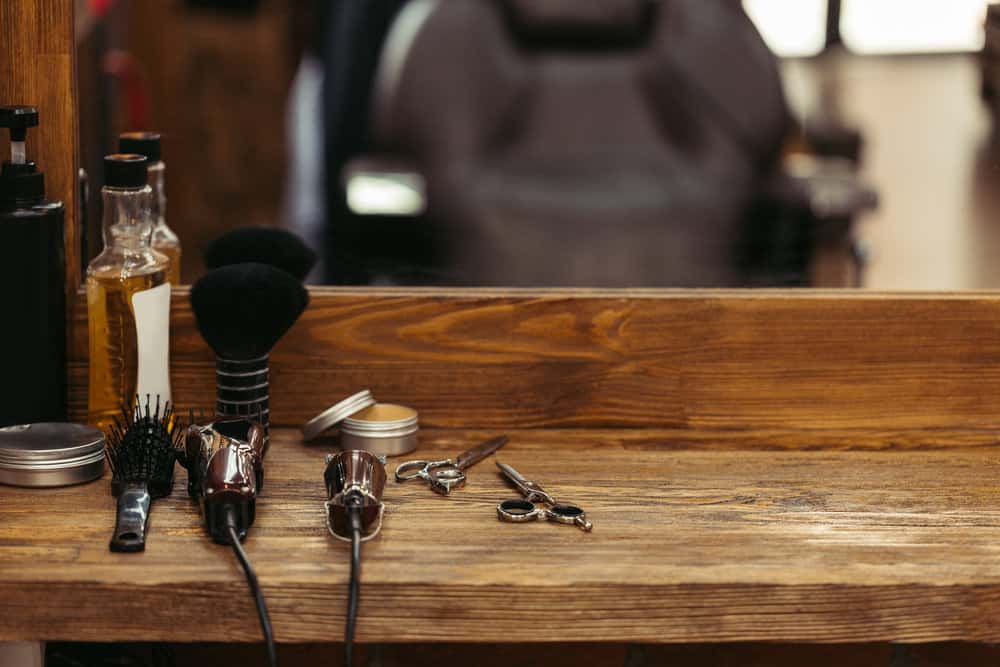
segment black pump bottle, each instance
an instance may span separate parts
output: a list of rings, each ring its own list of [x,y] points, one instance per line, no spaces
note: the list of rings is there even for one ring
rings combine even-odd
[[[66,417],[66,333],[64,207],[62,203],[45,199],[43,174],[26,158],[25,143],[28,128],[38,126],[38,112],[32,106],[0,106],[0,128],[8,128],[11,139],[11,159],[0,166],[0,293],[3,297],[0,336],[0,426],[47,421],[63,421]]]

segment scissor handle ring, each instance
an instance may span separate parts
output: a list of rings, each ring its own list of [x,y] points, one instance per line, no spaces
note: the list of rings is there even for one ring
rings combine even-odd
[[[465,479],[465,474],[463,470],[454,464],[448,462],[440,465],[432,464],[428,466],[426,471],[429,477],[437,481],[454,482]]]
[[[531,501],[519,499],[514,499],[501,502],[497,506],[497,510],[498,518],[503,521],[515,523],[527,522],[535,520],[539,517],[541,513]]]
[[[396,481],[401,482],[419,478],[426,478],[428,468],[434,463],[422,460],[406,461],[398,465],[395,471]]]
[[[426,476],[431,489],[437,493],[444,495],[448,495],[452,489],[464,486],[466,479],[465,473],[455,465],[451,463],[446,463],[440,466],[428,468]]]
[[[586,513],[581,507],[569,504],[554,504],[548,508],[546,514],[547,518],[558,523],[569,525],[576,525],[586,531],[591,531],[592,525],[586,518]]]

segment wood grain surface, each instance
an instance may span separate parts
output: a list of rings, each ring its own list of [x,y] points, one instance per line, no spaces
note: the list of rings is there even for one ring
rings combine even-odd
[[[1000,458],[996,448],[919,451],[687,451],[579,441],[573,435],[554,430],[515,434],[498,456],[545,486],[558,499],[583,505],[595,524],[592,534],[550,523],[507,525],[496,520],[495,503],[514,496],[488,459],[471,470],[469,486],[444,498],[420,484],[389,483],[385,495],[387,507],[382,534],[365,545],[358,641],[545,642],[549,641],[676,642],[719,641],[1000,641],[1000,502],[996,489]],[[251,599],[230,550],[210,543],[184,490],[185,475],[179,470],[173,495],[154,505],[146,553],[113,555],[107,548],[115,507],[106,481],[53,490],[0,488],[0,639],[255,641],[260,637]],[[274,435],[257,522],[245,544],[265,589],[279,642],[336,641],[342,636],[348,568],[347,545],[328,536],[324,523],[323,458],[333,443],[303,446],[296,431],[278,430]],[[424,431],[420,455],[455,455],[484,434],[455,431]]]
[[[38,108],[40,126],[28,131],[28,155],[45,174],[46,194],[49,199],[63,201],[66,207],[66,229],[65,234],[68,287],[73,292],[80,283],[79,242],[77,223],[79,140],[76,92],[75,48],[73,28],[73,2],[66,0],[1,0],[0,5],[0,105],[30,105]],[[0,140],[0,156],[5,160],[10,158],[7,132],[3,131]]]
[[[147,73],[152,101],[151,125],[163,135],[163,153],[167,168],[168,223],[181,238],[184,252],[182,262],[184,282],[191,282],[205,272],[202,256],[209,241],[228,231],[246,225],[272,225],[282,218],[281,204],[287,170],[284,128],[288,120],[287,97],[297,64],[291,39],[290,21],[295,3],[284,0],[260,0],[253,12],[244,13],[193,9],[184,0],[158,0],[154,2],[129,3],[123,48],[127,49]]]
[[[934,431],[998,430],[1000,421],[995,399],[1000,393],[1000,300],[997,294],[931,295],[771,291],[397,290],[312,288],[309,308],[271,356],[272,421],[297,426],[337,400],[368,387],[379,400],[416,407],[425,428],[593,428],[613,430],[741,430],[740,440],[753,439],[753,432],[785,429],[919,431],[938,441]],[[174,292],[171,339],[171,366],[174,395],[180,407],[210,408],[214,401],[214,357],[195,328],[185,289]],[[73,414],[82,417],[86,400],[86,341],[77,337],[71,356],[70,397]],[[74,327],[85,331],[85,305],[78,299]]]

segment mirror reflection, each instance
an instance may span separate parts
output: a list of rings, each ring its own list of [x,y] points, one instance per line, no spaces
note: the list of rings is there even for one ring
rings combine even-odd
[[[1000,169],[993,141],[994,109],[1000,99],[1000,12],[983,0],[770,0],[665,2],[652,0],[377,0],[334,2],[330,0],[76,0],[82,165],[87,175],[85,262],[100,252],[102,157],[118,150],[121,133],[153,130],[161,135],[167,222],[183,244],[181,280],[189,283],[204,273],[206,252],[238,252],[211,242],[239,228],[279,227],[296,233],[319,257],[309,282],[348,285],[664,287],[851,287],[947,290],[1000,287],[997,179]],[[271,236],[242,233],[254,253],[268,252]]]

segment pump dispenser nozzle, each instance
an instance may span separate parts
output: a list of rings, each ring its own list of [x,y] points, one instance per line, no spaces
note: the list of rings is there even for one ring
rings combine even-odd
[[[28,106],[2,106],[0,110],[0,127],[9,129],[11,142],[11,161],[5,161],[0,169],[0,205],[4,202],[24,204],[42,200],[44,196],[44,178],[41,172],[37,171],[35,163],[27,161],[26,146],[27,128],[39,126],[39,116],[36,108]]]
[[[38,127],[38,112],[36,108],[27,106],[8,106],[0,108],[0,127],[10,128],[11,148],[12,153],[11,164],[24,164],[26,160],[25,142],[27,134],[27,127]]]

